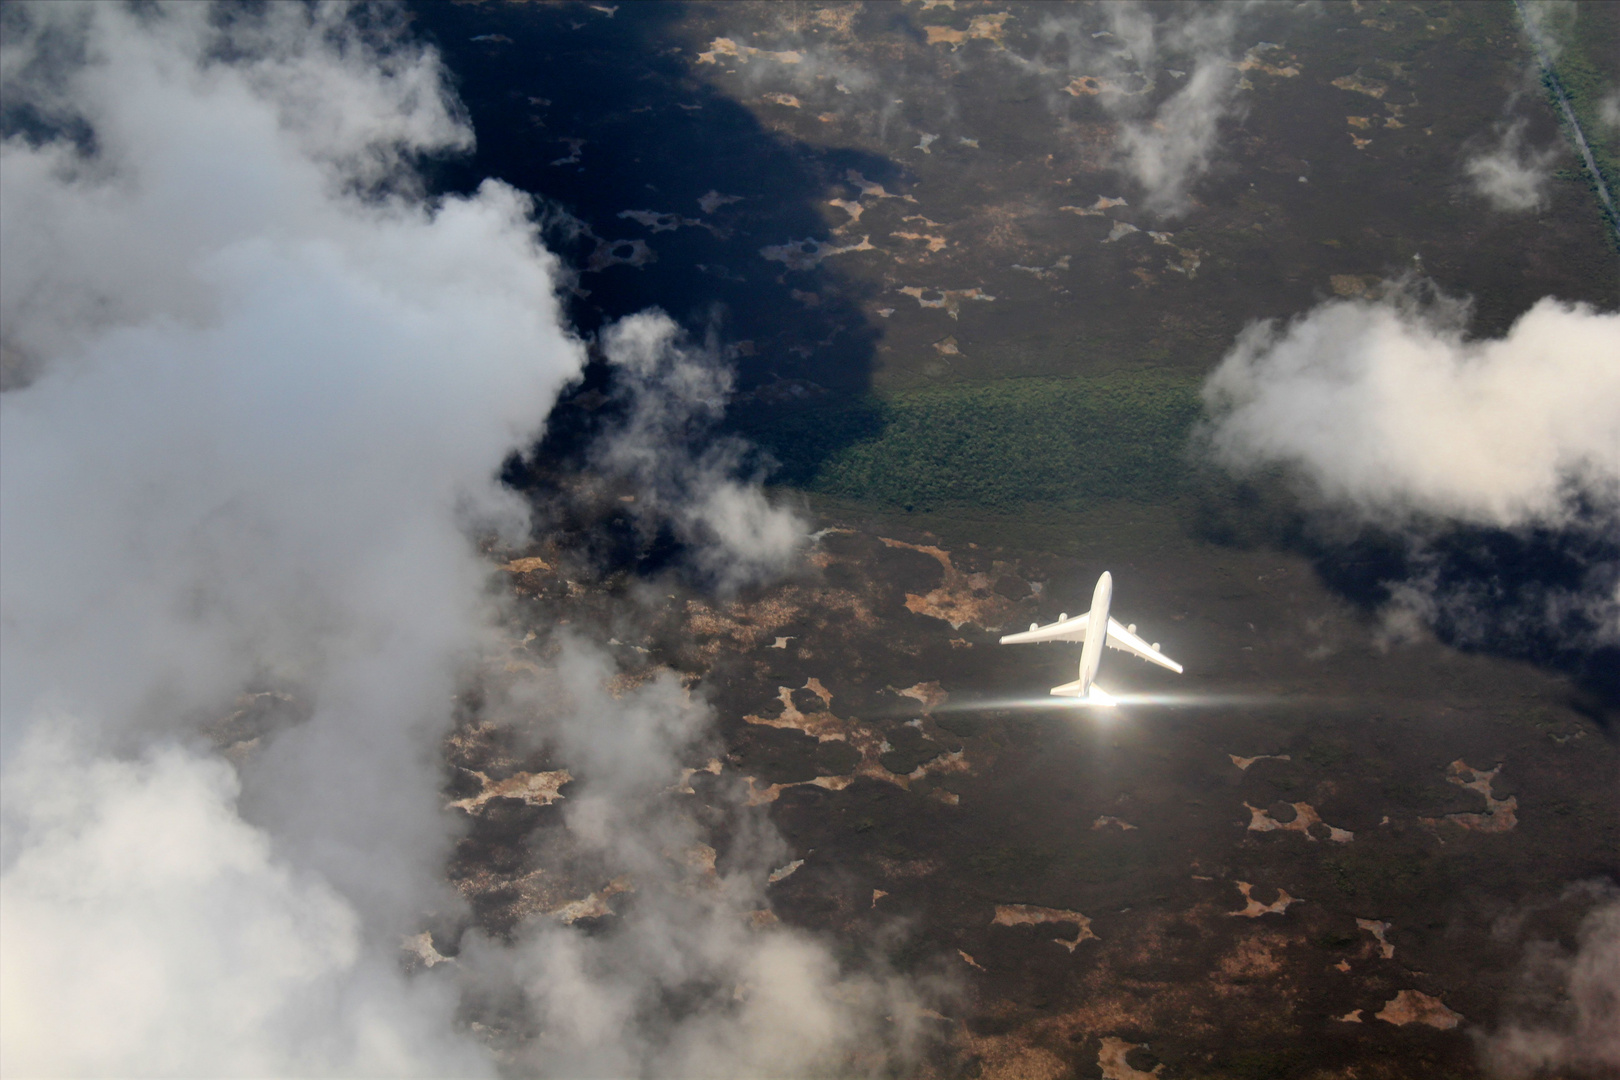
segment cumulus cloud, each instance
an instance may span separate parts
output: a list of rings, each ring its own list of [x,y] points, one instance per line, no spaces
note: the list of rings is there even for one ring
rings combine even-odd
[[[1611,886],[1595,890],[1600,901],[1582,920],[1573,952],[1548,941],[1531,942],[1522,965],[1516,1005],[1519,1014],[1479,1041],[1481,1056],[1489,1074],[1502,1080],[1527,1080],[1531,1077],[1566,1073],[1601,1076],[1620,1071],[1620,902]]]
[[[712,753],[712,711],[670,672],[627,672],[582,638],[563,637],[506,702],[577,777],[565,801],[565,859],[629,884],[620,924],[590,933],[542,917],[501,941],[467,931],[454,964],[404,965],[402,938],[471,919],[445,879],[456,820],[442,809],[442,746],[457,699],[501,635],[475,539],[527,542],[526,510],[494,480],[509,452],[532,441],[560,390],[580,375],[586,351],[560,319],[557,263],[537,242],[527,198],[495,182],[467,197],[425,198],[414,161],[472,145],[434,53],[408,44],[386,10],[279,4],[254,10],[181,5],[7,5],[2,69],[11,125],[0,151],[0,332],[8,383],[0,399],[0,846],[0,1070],[9,1075],[482,1075],[510,1063],[540,1075],[846,1073],[905,1055],[920,1016],[910,988],[887,976],[847,972],[822,941],[773,922],[764,890],[786,847],[727,777],[701,802],[678,794],[682,764]],[[602,333],[620,404],[591,465],[629,481],[650,519],[674,524],[714,582],[732,586],[784,567],[803,541],[803,523],[770,504],[742,468],[744,447],[707,437],[731,390],[731,373],[713,347],[690,344],[663,314],[647,312]],[[631,600],[606,620],[625,625],[643,616]]]
[[[442,979],[404,982],[389,958],[366,946],[356,908],[319,875],[297,871],[276,855],[272,835],[243,821],[236,808],[240,781],[226,762],[169,745],[132,760],[88,756],[48,734],[23,750],[24,764],[8,763],[7,826],[22,836],[0,880],[0,1005],[5,1011],[4,1067],[8,1075],[283,1075],[312,1072],[399,1075],[478,1075],[488,1070],[472,1046],[457,1046],[445,1030],[454,988]]]
[[[596,465],[609,474],[629,477],[638,492],[634,512],[652,527],[668,519],[695,553],[701,568],[725,588],[780,573],[803,546],[808,533],[804,520],[787,508],[769,503],[755,478],[738,479],[746,448],[740,441],[708,439],[709,430],[722,416],[733,385],[733,372],[712,343],[702,347],[689,342],[676,323],[661,312],[650,311],[624,318],[601,333],[602,353],[615,372],[617,391],[625,408],[623,418],[603,433],[592,451]]]
[[[1548,203],[1546,188],[1551,176],[1552,165],[1561,154],[1557,146],[1533,151],[1525,142],[1526,121],[1520,120],[1504,127],[1495,146],[1466,160],[1463,168],[1475,193],[1486,199],[1498,210],[1520,212],[1543,209]]]
[[[470,146],[433,53],[391,39],[385,16],[361,32],[343,8],[277,5],[255,10],[178,6],[7,5],[3,72],[10,119],[0,159],[1,340],[27,367],[0,399],[0,596],[6,640],[0,680],[4,844],[3,1070],[9,1073],[474,1073],[483,1061],[453,1029],[440,990],[402,981],[397,941],[424,909],[454,904],[441,880],[449,840],[431,748],[448,723],[457,669],[489,625],[468,526],[522,528],[522,513],[492,480],[508,447],[531,436],[583,355],[558,323],[551,259],[533,240],[525,197],[497,184],[431,205],[417,195],[411,160]],[[303,702],[302,716],[240,741],[238,772],[213,751],[207,733],[243,688],[270,686]]]
[[[1406,580],[1382,582],[1389,598],[1381,641],[1402,640],[1426,624],[1460,644],[1584,653],[1620,642],[1620,563],[1613,550],[1613,528],[1620,500],[1620,371],[1611,360],[1620,350],[1620,316],[1547,298],[1532,307],[1499,339],[1469,340],[1462,331],[1467,305],[1439,302],[1426,305],[1397,294],[1389,301],[1328,303],[1285,326],[1265,322],[1247,328],[1205,386],[1207,448],[1218,462],[1239,473],[1280,465],[1308,485],[1324,512],[1374,529],[1398,549]]]
[[[1212,417],[1211,445],[1219,461],[1241,468],[1272,462],[1293,464],[1331,501],[1352,507],[1368,518],[1387,520],[1425,514],[1502,527],[1564,520],[1578,491],[1613,501],[1620,478],[1620,370],[1611,359],[1620,351],[1620,315],[1548,298],[1536,303],[1501,339],[1467,340],[1454,315],[1401,303],[1332,302],[1285,326],[1265,322],[1248,327],[1205,385],[1204,396]]]

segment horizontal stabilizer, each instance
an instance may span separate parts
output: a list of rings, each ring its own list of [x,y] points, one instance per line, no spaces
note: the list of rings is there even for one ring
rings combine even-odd
[[[1085,694],[1081,694],[1081,682],[1075,681],[1052,689],[1050,693],[1055,696],[1074,698],[1077,704],[1085,704],[1108,707],[1112,707],[1118,704],[1117,700],[1093,682]]]

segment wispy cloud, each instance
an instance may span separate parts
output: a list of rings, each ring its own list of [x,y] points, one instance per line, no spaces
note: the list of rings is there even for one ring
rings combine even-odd
[[[597,468],[631,479],[637,493],[633,512],[653,527],[670,520],[710,578],[727,588],[772,576],[784,570],[806,541],[808,526],[794,511],[767,501],[756,476],[742,475],[746,448],[739,440],[713,438],[712,428],[723,415],[735,375],[713,343],[700,346],[689,341],[674,321],[657,311],[632,315],[605,329],[601,337],[602,353],[615,371],[617,391],[624,407],[624,417],[604,431],[592,451]]]
[[[1575,949],[1569,950],[1552,941],[1531,941],[1527,946],[1514,993],[1510,996],[1507,1019],[1496,1030],[1476,1038],[1482,1061],[1490,1075],[1501,1080],[1522,1080],[1551,1073],[1602,1076],[1620,1069],[1620,900],[1608,883],[1583,883],[1568,891],[1597,900],[1579,925]]]
[[[1547,186],[1551,178],[1552,165],[1561,155],[1557,146],[1534,151],[1525,140],[1526,121],[1519,120],[1503,126],[1493,147],[1466,159],[1463,168],[1475,193],[1485,198],[1499,211],[1522,212],[1543,209],[1548,205]]]
[[[1220,136],[1220,125],[1239,112],[1239,73],[1234,65],[1234,43],[1242,7],[1223,5],[1170,25],[1165,32],[1171,46],[1192,65],[1183,86],[1160,103],[1150,117],[1122,122],[1117,140],[1128,172],[1146,191],[1145,208],[1167,216],[1180,215],[1190,208],[1189,189],[1208,169]]]
[[[682,784],[682,761],[698,762],[714,751],[711,710],[669,670],[644,671],[636,689],[610,693],[620,667],[599,646],[565,633],[548,670],[512,690],[532,736],[542,740],[579,775],[563,803],[567,832],[534,841],[540,866],[590,866],[596,882],[622,882],[611,925],[594,933],[544,917],[525,924],[510,947],[474,933],[465,938],[458,963],[473,999],[516,1002],[520,1016],[504,1016],[510,1032],[539,1031],[540,1039],[512,1039],[505,1051],[523,1072],[545,1076],[630,1075],[760,1076],[861,1075],[907,1061],[923,1035],[916,987],[875,967],[849,971],[818,938],[777,922],[766,895],[770,870],[792,859],[789,849],[730,774],[703,774],[700,793]]]

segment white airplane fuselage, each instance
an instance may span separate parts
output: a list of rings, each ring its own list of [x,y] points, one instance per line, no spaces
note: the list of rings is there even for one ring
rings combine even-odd
[[[1082,650],[1074,697],[1088,698],[1101,661],[1106,634],[1090,633],[1086,638]],[[1103,571],[1095,587],[1087,625],[1094,627],[1107,627],[1112,591],[1112,578],[1109,572]]]
[[[1077,699],[1078,704],[1113,707],[1118,701],[1095,683],[1104,648],[1115,648],[1180,674],[1184,670],[1180,664],[1164,655],[1157,643],[1150,643],[1136,636],[1136,627],[1121,625],[1110,616],[1112,593],[1112,576],[1105,570],[1097,580],[1089,613],[1071,618],[1065,612],[1053,623],[1043,626],[1031,623],[1029,631],[1003,635],[1001,644],[1017,644],[1051,642],[1083,642],[1076,681],[1052,688],[1050,692],[1054,696]]]

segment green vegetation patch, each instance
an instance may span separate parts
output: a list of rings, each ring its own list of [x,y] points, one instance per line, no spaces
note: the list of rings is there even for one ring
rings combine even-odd
[[[1564,119],[1557,100],[1560,85],[1576,117],[1603,182],[1612,197],[1620,194],[1620,128],[1613,127],[1603,115],[1603,102],[1615,89],[1614,43],[1620,30],[1620,15],[1612,5],[1571,5],[1568,10],[1569,25],[1554,28],[1548,35],[1563,45],[1553,60],[1553,72],[1543,71],[1543,81],[1553,108],[1562,125]],[[1611,227],[1620,231],[1620,221],[1610,220]]]
[[[1200,410],[1196,381],[1155,373],[1131,373],[1084,379],[1027,378],[980,384],[957,384],[792,408],[756,409],[731,419],[732,427],[772,453],[782,465],[773,480],[825,495],[920,511],[961,505],[1006,512],[1034,502],[1073,504],[1114,497],[1157,503],[1175,497],[1186,479],[1186,441]]]

